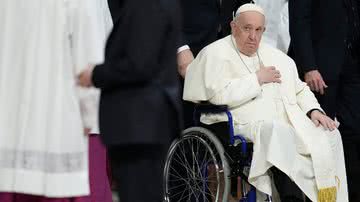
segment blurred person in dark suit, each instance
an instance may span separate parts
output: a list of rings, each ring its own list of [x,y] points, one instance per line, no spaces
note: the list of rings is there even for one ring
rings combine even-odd
[[[360,197],[357,189],[360,185],[358,178],[360,175],[360,153],[358,148],[360,144],[360,129],[358,125],[360,122],[360,78],[359,55],[359,18],[357,0],[289,0],[289,17],[291,42],[290,49],[290,54],[294,59],[297,64],[300,74],[304,75],[304,80],[315,93],[326,114],[332,118],[336,117],[340,124],[339,130],[341,131],[344,143],[345,157],[347,169],[350,201],[360,201]]]
[[[100,112],[100,129],[103,141],[109,149],[109,153],[113,174],[117,184],[121,202],[159,202],[162,198],[162,171],[168,147],[173,138],[177,136],[181,129],[181,106],[176,67],[176,53],[180,24],[179,6],[175,0],[120,0],[109,3],[114,23],[114,28],[107,42],[104,64],[86,70],[79,76],[79,83],[84,86],[93,85],[101,89]]]

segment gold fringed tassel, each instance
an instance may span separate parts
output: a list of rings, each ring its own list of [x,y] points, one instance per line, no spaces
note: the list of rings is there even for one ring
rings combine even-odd
[[[320,189],[318,193],[318,202],[336,202],[336,199],[337,191],[336,187],[330,187],[328,188]]]

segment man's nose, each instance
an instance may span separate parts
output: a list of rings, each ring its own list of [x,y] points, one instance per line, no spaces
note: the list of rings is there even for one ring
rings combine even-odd
[[[256,35],[255,31],[251,31],[249,34],[249,38],[252,40],[255,40],[256,39]]]

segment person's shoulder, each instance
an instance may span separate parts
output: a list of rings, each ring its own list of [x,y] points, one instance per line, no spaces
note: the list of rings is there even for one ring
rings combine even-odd
[[[231,37],[229,34],[229,36],[222,38],[212,43],[211,43],[202,49],[199,54],[205,54],[218,57],[225,57],[228,55],[229,51],[234,51],[233,47],[231,45]]]

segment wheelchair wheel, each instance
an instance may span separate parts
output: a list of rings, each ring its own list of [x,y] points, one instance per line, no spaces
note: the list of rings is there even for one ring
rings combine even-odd
[[[230,182],[229,178],[230,170],[228,163],[224,155],[224,149],[221,143],[212,132],[204,128],[198,127],[192,127],[184,131],[182,137],[174,141],[169,150],[164,170],[164,177],[163,179],[165,195],[164,197],[166,202],[194,202],[227,202],[230,190]]]

